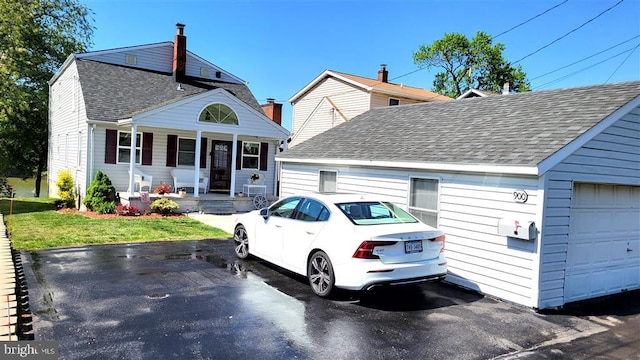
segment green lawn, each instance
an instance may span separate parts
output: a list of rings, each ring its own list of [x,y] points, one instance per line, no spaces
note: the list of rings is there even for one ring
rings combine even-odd
[[[55,247],[97,244],[138,242],[149,241],[184,240],[219,238],[227,238],[232,236],[224,231],[207,225],[187,217],[142,218],[120,217],[105,219],[91,219],[81,215],[59,213],[54,210],[54,200],[50,198],[15,198],[12,207],[9,199],[0,199],[0,211],[4,216],[4,220],[14,248],[24,250],[32,250]]]

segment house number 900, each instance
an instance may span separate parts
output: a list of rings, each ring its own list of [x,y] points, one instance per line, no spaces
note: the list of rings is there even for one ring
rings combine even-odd
[[[513,194],[513,198],[515,202],[524,203],[526,203],[528,199],[528,194],[523,190],[519,191],[514,191]]]

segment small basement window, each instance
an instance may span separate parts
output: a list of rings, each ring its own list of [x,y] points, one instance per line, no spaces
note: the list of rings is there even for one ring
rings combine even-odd
[[[389,106],[394,106],[399,105],[399,99],[389,98]]]

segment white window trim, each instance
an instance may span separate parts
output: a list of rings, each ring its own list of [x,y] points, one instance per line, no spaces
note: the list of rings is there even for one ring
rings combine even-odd
[[[249,141],[244,141],[242,142],[241,165],[241,169],[257,170],[261,169],[260,168],[261,142]],[[257,144],[258,146],[258,153],[257,155],[249,154],[245,154],[244,152],[245,148],[245,144]],[[257,158],[257,167],[255,168],[249,168],[244,166],[244,158],[246,157]]]
[[[120,134],[123,133],[127,134],[131,134],[131,131],[124,131],[118,130],[117,138],[116,157],[117,164],[129,164],[129,161],[125,162],[122,162],[118,159],[120,158],[119,153],[121,148],[131,150],[131,146],[120,146]],[[136,136],[140,136],[140,141],[136,141],[136,150],[140,150],[140,161],[135,160],[136,165],[141,165],[142,161],[142,155],[143,157],[142,151],[143,133],[137,131]],[[133,155],[135,157],[135,150]]]
[[[440,222],[440,215],[441,183],[441,179],[436,177],[414,176],[410,176],[408,181],[407,202],[407,208],[409,211],[414,210],[426,212],[436,215],[436,226],[439,226]],[[422,208],[411,205],[411,197],[412,183],[413,179],[437,181],[437,193],[436,210]]]
[[[186,137],[178,137],[176,151],[176,166],[195,166],[195,162],[197,147],[197,140],[196,138]],[[196,145],[196,148],[194,148],[194,165],[191,165],[179,164],[180,144],[180,140],[193,140],[195,145]]]
[[[201,109],[198,113],[198,122],[203,123],[212,124],[216,124],[226,126],[239,126],[240,124],[240,119],[237,112],[234,109],[231,105],[221,101],[217,101],[219,102],[215,102],[209,103]],[[237,124],[230,124],[222,122],[214,121],[210,121],[200,120],[200,117],[203,111],[204,112],[210,105],[223,105],[229,108],[233,113],[237,121]],[[222,120],[226,120],[226,117],[225,119]]]
[[[322,183],[321,182],[321,174],[324,172],[330,172],[335,173],[335,191],[337,194],[338,190],[338,170],[334,169],[319,169],[318,172],[318,192],[322,192],[321,187]]]
[[[125,64],[130,65],[136,65],[137,63],[137,56],[132,54],[125,54]]]

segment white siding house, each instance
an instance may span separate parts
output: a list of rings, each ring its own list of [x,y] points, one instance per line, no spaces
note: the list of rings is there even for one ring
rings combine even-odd
[[[227,194],[232,198],[241,191],[252,173],[256,172],[263,176],[267,194],[276,194],[276,170],[275,155],[281,143],[287,139],[289,132],[267,117],[243,80],[186,50],[186,37],[183,32],[184,25],[179,24],[174,41],[70,55],[63,65],[50,81],[50,101],[48,179],[49,193],[56,194],[55,184],[59,170],[68,169],[74,174],[77,193],[83,198],[96,172],[101,171],[107,175],[121,196],[132,198],[140,195],[133,174],[138,171],[152,177],[152,188],[163,182],[173,186],[172,169],[187,169],[193,172],[193,185],[187,188],[195,198],[206,191]],[[198,189],[199,177],[195,168],[209,178],[208,189]]]
[[[640,288],[640,82],[627,83],[469,99],[374,109],[277,156],[282,165],[281,195],[324,190],[375,194],[402,205],[424,221],[445,231],[449,273],[447,281],[516,303],[538,309],[560,307],[569,302]],[[534,231],[530,239],[526,230],[530,223]]]
[[[292,130],[293,134],[289,146],[292,147],[314,136],[353,118],[372,108],[434,101],[451,100],[450,98],[419,88],[398,84],[389,83],[386,65],[382,65],[377,79],[371,79],[330,70],[326,70],[288,100],[292,105]]]

